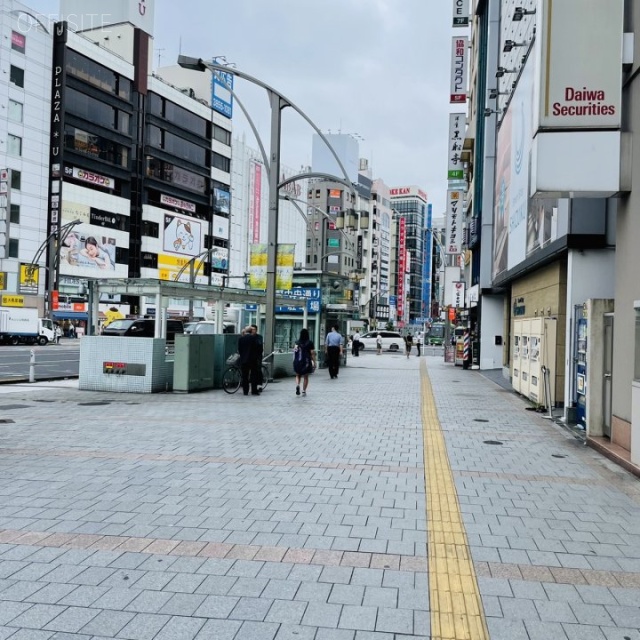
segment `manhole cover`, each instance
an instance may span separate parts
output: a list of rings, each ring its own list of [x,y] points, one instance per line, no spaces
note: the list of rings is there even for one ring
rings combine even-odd
[[[97,401],[95,402],[90,402],[78,403],[79,406],[100,406],[112,404],[110,402],[106,401]]]
[[[11,419],[0,419],[0,424],[4,424],[15,423],[15,421]]]
[[[486,419],[481,419],[477,418],[473,420],[476,422],[483,423],[487,423],[490,421]]]
[[[552,457],[557,458],[565,458],[568,456],[561,454],[552,454]]]
[[[0,406],[0,411],[3,410],[9,410],[18,409],[29,408],[29,405],[14,404],[12,405],[6,405]]]
[[[491,445],[502,445],[503,443],[503,442],[495,440],[488,440],[484,441],[484,444]]]

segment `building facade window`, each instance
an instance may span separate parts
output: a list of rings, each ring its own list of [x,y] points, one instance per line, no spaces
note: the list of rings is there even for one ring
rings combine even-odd
[[[10,224],[20,224],[20,205],[14,204],[10,204]]]
[[[227,146],[231,146],[231,132],[215,124],[213,126],[213,135],[214,139],[226,145]]]
[[[122,133],[129,134],[129,128],[130,118],[128,114],[78,91],[68,88],[67,91],[67,107],[70,113],[96,124],[109,129],[115,129]]]
[[[7,143],[7,153],[11,155],[18,156],[22,156],[22,138],[19,137],[12,134],[8,134]]]
[[[24,70],[11,64],[10,69],[10,82],[16,86],[24,89]]]
[[[212,166],[224,172],[229,173],[230,171],[230,159],[220,154],[214,152],[212,159]]]
[[[106,138],[93,134],[72,126],[65,126],[65,148],[94,157],[125,168],[129,168],[130,149],[126,147]]]
[[[23,123],[23,104],[17,101],[9,99],[8,106],[8,117],[10,121],[16,122]]]
[[[21,188],[21,172],[17,170],[11,170],[11,188],[14,190],[20,190]]]
[[[9,238],[8,255],[9,258],[19,258],[19,239]]]
[[[127,100],[131,99],[131,81],[127,78],[123,77],[92,60],[72,50],[68,50],[66,70],[69,74],[94,86],[102,90]]]

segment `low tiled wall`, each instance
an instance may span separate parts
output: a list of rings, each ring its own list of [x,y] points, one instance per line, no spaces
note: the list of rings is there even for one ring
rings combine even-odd
[[[84,390],[138,393],[150,393],[171,390],[173,383],[173,357],[166,354],[166,340],[159,338],[145,338],[90,336],[81,338],[80,348],[79,388]],[[134,369],[136,375],[111,373],[105,373],[105,363],[112,363],[112,371],[121,370],[120,364],[127,365],[130,372]]]

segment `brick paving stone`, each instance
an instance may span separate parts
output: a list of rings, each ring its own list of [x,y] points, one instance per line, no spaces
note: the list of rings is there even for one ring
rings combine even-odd
[[[265,620],[268,622],[298,625],[301,621],[307,607],[307,602],[297,601],[292,601],[274,600],[266,616]]]
[[[19,628],[43,629],[48,623],[66,610],[65,606],[37,604],[25,608],[24,612],[16,617],[11,615],[11,603],[8,608],[10,618],[2,624],[10,622],[11,626]],[[0,611],[0,621],[2,621],[2,610],[5,608],[4,603]]]
[[[183,616],[173,616],[159,632],[156,636],[154,640],[193,640],[204,625],[206,621],[200,618],[191,618]]]
[[[153,640],[161,629],[165,626],[170,619],[170,616],[159,614],[138,614],[119,632],[118,637],[128,640]]]
[[[95,617],[85,626],[80,629],[81,633],[91,636],[96,635],[100,635],[110,637],[114,637],[134,618],[136,614],[132,613],[116,611],[99,611]]]
[[[71,633],[77,633],[87,624],[97,616],[99,612],[98,610],[81,607],[69,607],[45,626],[46,629],[51,631]]]
[[[296,625],[282,624],[278,630],[275,640],[314,640],[317,629],[313,627],[304,627]]]
[[[233,640],[274,640],[279,627],[279,625],[272,623],[247,621],[242,624],[240,629]]]
[[[225,620],[210,620],[212,619],[206,621],[204,625],[196,636],[197,640],[234,640],[235,636],[242,625],[241,621]]]
[[[357,606],[345,605],[342,610],[339,623],[339,628],[348,629],[371,631],[375,630],[378,613],[378,608],[374,607]]]

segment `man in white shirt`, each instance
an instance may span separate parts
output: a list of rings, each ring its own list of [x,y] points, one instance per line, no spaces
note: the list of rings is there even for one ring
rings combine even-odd
[[[355,357],[359,357],[360,343],[360,334],[358,330],[356,330],[353,336],[352,341],[352,355]]]

